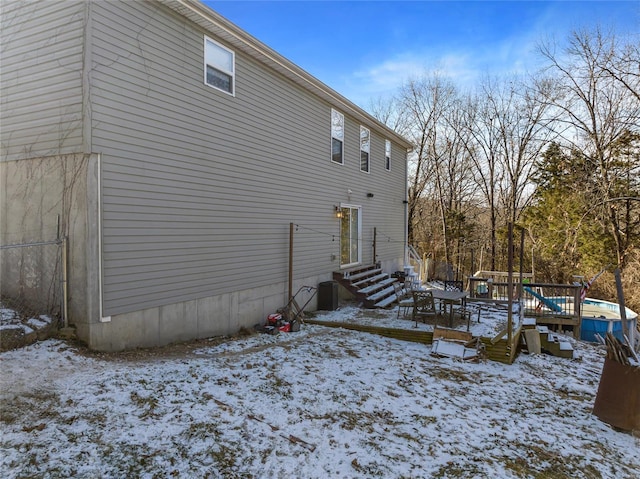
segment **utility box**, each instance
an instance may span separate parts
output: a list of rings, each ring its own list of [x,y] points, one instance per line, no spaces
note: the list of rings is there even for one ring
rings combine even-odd
[[[328,281],[319,283],[318,294],[318,309],[321,310],[332,311],[338,309],[338,283],[335,281]]]

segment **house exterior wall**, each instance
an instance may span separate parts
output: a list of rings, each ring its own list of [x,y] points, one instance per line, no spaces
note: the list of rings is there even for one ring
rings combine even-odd
[[[2,50],[2,87],[0,91],[0,139],[2,147],[1,161],[49,157],[54,155],[82,153],[82,77],[84,30],[86,6],[82,1],[55,1],[27,2],[6,0],[2,2],[1,28]]]
[[[0,246],[52,241],[64,236],[68,237],[68,296],[69,319],[83,321],[90,317],[95,295],[91,287],[91,265],[97,263],[90,253],[97,240],[88,211],[91,196],[95,199],[97,193],[89,188],[91,155],[86,154],[83,142],[83,75],[88,4],[77,0],[29,2],[8,0],[2,2],[0,41],[2,48],[2,84],[0,91]],[[4,294],[11,294],[15,285],[19,287],[21,297],[36,306],[44,295],[50,295],[52,277],[60,274],[60,265],[54,254],[40,254],[41,249],[33,247],[23,249],[22,265],[29,263],[29,268],[18,268],[8,253],[4,255],[0,280]]]
[[[371,174],[359,171],[359,123],[346,117],[345,166],[330,162],[330,106],[237,51],[235,97],[210,87],[203,82],[203,45],[206,32],[168,9],[142,2],[99,2],[94,5],[91,102],[93,115],[92,146],[102,154],[104,297],[107,316],[287,281],[288,223],[299,223],[295,245],[296,266],[294,276],[305,277],[338,269],[338,246],[339,224],[332,207],[341,202],[363,205],[364,239],[371,238],[373,226],[386,227],[397,242],[382,242],[378,254],[383,258],[402,258],[402,250],[404,153],[396,146],[392,172],[384,171],[384,139],[373,136]],[[364,246],[363,262],[372,262],[370,247]]]
[[[294,223],[294,293],[302,285],[316,286],[340,268],[340,220],[335,217],[335,205],[356,205],[362,208],[362,264],[380,261],[387,270],[401,268],[404,246],[406,163],[404,146],[393,142],[391,171],[385,171],[385,136],[371,128],[371,173],[360,172],[359,134],[361,122],[338,106],[333,107],[345,114],[345,165],[331,163],[331,104],[159,2],[98,2],[68,4],[82,20],[77,38],[84,38],[81,62],[72,65],[81,78],[73,84],[74,99],[80,90],[80,107],[73,101],[76,116],[60,115],[55,119],[71,132],[63,146],[82,149],[87,160],[84,205],[77,213],[84,216],[86,248],[75,253],[86,257],[86,314],[74,317],[80,338],[96,349],[116,350],[229,333],[260,322],[288,300],[289,223]],[[235,51],[235,97],[204,84],[203,48],[205,35]],[[377,229],[377,259],[372,255],[373,228]]]

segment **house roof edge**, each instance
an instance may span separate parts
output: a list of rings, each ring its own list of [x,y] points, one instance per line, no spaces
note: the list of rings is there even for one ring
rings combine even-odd
[[[199,0],[157,0],[173,10],[191,20],[213,34],[223,39],[250,56],[274,69],[292,81],[363,122],[385,136],[389,137],[407,149],[412,149],[413,145],[406,139],[343,96],[268,46],[216,12]]]

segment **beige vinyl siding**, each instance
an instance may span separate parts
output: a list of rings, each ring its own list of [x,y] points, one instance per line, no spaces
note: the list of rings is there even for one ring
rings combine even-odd
[[[82,151],[82,80],[85,4],[80,0],[33,2],[3,1],[1,34],[2,54],[2,81],[0,111],[2,154],[0,161],[47,156]]]
[[[99,2],[93,5],[92,145],[102,158],[103,249],[105,313],[110,315],[287,281],[289,222],[299,224],[294,241],[294,279],[326,274],[339,269],[339,221],[334,214],[334,206],[342,202],[363,205],[363,261],[372,262],[370,243],[373,227],[392,231],[399,241],[378,246],[378,256],[402,258],[404,174],[398,167],[390,174],[377,162],[384,153],[384,140],[372,131],[372,174],[359,172],[359,123],[346,116],[345,166],[330,162],[330,105],[236,50],[235,98],[203,84],[203,35],[228,45],[168,9],[149,2]],[[394,166],[403,164],[404,150],[394,145]],[[374,199],[366,198],[366,192],[374,192]]]

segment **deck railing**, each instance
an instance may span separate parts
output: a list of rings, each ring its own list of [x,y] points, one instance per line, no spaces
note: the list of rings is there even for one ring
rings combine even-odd
[[[528,317],[535,317],[538,324],[543,324],[563,326],[571,326],[575,335],[579,335],[581,312],[581,304],[580,297],[582,286],[578,285],[535,283],[529,283],[515,284],[513,290],[513,301],[521,297],[524,308],[524,315]],[[481,300],[494,301],[500,303],[508,301],[508,282],[493,282],[491,278],[470,277],[469,281],[470,291],[469,297]]]

